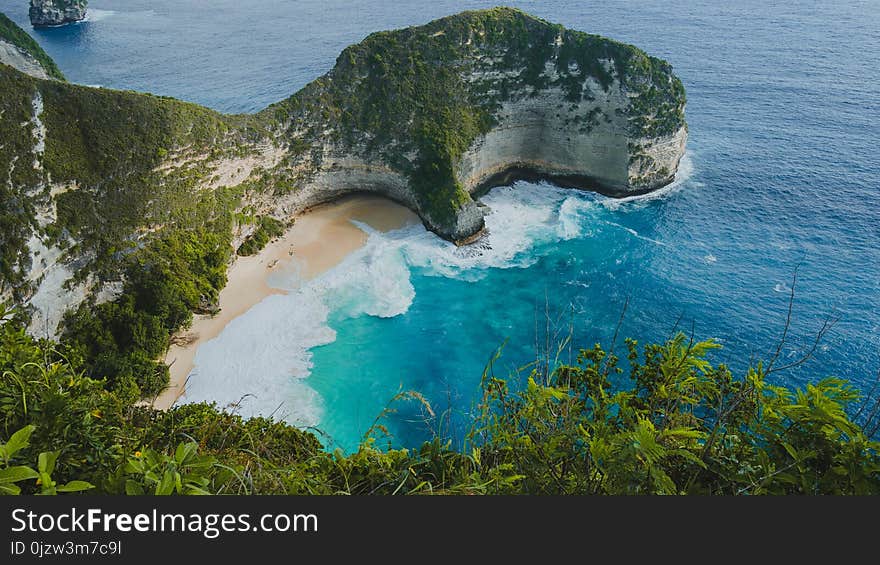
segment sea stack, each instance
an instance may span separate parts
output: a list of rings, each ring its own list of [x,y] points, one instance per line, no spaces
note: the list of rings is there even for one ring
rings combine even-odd
[[[30,0],[29,18],[34,27],[40,27],[55,26],[83,20],[86,16],[87,4],[87,0]]]

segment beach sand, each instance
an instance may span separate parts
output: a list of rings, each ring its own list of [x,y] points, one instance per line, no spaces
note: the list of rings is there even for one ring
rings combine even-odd
[[[165,360],[170,367],[170,386],[150,404],[157,409],[169,409],[180,397],[185,396],[185,382],[194,366],[194,358],[199,345],[218,336],[226,325],[268,296],[286,292],[269,286],[266,280],[274,271],[295,265],[303,281],[311,279],[339,264],[347,255],[363,246],[368,235],[350,221],[355,220],[366,224],[379,231],[391,231],[419,221],[418,217],[405,207],[382,197],[369,195],[352,195],[332,203],[317,207],[297,217],[293,225],[279,238],[271,242],[257,255],[237,258],[227,272],[228,282],[219,295],[220,312],[213,316],[196,315],[190,328],[175,335]]]

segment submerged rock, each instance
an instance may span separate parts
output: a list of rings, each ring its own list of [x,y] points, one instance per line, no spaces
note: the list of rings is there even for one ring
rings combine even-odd
[[[29,18],[34,27],[38,27],[55,26],[83,20],[86,16],[87,0],[30,0]]]

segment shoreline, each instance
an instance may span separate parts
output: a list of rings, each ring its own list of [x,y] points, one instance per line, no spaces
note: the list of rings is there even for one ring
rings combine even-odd
[[[227,271],[227,284],[221,291],[218,299],[220,310],[215,316],[194,315],[191,327],[174,334],[165,358],[170,373],[169,386],[148,404],[157,409],[166,410],[174,405],[185,393],[186,382],[193,368],[197,350],[200,345],[218,336],[228,324],[270,295],[287,293],[288,291],[270,286],[268,279],[275,272],[284,269],[298,271],[301,281],[308,281],[333,268],[366,243],[368,234],[353,224],[352,219],[364,223],[381,232],[392,231],[420,221],[415,214],[400,204],[380,196],[363,194],[355,194],[310,209],[296,216],[293,225],[281,236],[271,241],[257,254],[247,257],[236,257]]]

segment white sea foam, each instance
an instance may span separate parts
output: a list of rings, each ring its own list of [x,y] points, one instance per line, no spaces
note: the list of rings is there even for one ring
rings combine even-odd
[[[784,283],[777,283],[774,287],[774,291],[780,293],[789,293],[791,292],[791,288],[789,287]]]
[[[663,246],[667,245],[664,242],[651,238],[642,235],[636,230],[616,222],[608,221],[603,220],[602,223],[615,227],[619,228],[625,231],[634,237],[654,244]]]
[[[671,183],[660,189],[645,194],[620,198],[607,198],[600,201],[603,206],[610,210],[617,210],[623,207],[644,204],[656,200],[665,198],[674,193],[679,191],[686,186],[690,188],[699,188],[703,184],[696,182],[689,182],[695,171],[695,168],[691,152],[687,150],[682,157],[675,178]]]
[[[318,393],[307,384],[312,367],[312,348],[333,342],[337,337],[328,319],[363,316],[392,317],[406,313],[415,298],[412,273],[477,281],[493,268],[525,268],[535,263],[544,243],[591,236],[592,227],[602,222],[628,231],[632,236],[661,244],[625,226],[606,219],[610,208],[646,201],[649,197],[615,200],[545,184],[518,183],[512,187],[495,188],[481,200],[487,207],[486,235],[473,245],[458,247],[438,237],[419,224],[386,233],[376,232],[366,225],[355,223],[369,235],[364,246],[347,257],[342,263],[311,281],[302,282],[296,262],[269,278],[270,285],[287,290],[287,295],[272,295],[229,324],[218,337],[200,346],[186,392],[186,401],[216,401],[222,406],[233,404],[242,416],[269,415],[299,426],[319,425],[323,408]],[[663,191],[668,194],[678,189],[693,171],[690,158],[684,159],[680,177]]]
[[[216,338],[200,345],[195,358],[195,367],[187,382],[186,397],[187,402],[216,401],[222,408],[237,404],[236,411],[246,417],[256,415],[273,416],[299,426],[315,425],[321,418],[321,403],[317,394],[304,380],[312,368],[310,348],[334,341],[336,333],[325,324],[329,310],[315,293],[304,289],[293,294],[269,296],[245,314],[232,321]]]
[[[592,233],[584,219],[586,214],[592,212],[597,203],[593,200],[587,200],[582,197],[575,197],[569,196],[561,204],[558,215],[557,231],[560,238],[567,240],[588,236]]]
[[[93,22],[97,22],[102,21],[116,14],[116,11],[110,10],[104,10],[89,8],[87,11],[86,16],[84,21]]]
[[[392,317],[405,313],[415,297],[415,291],[411,283],[409,269],[402,255],[400,241],[371,230],[367,225],[357,224],[369,234],[367,242],[362,248],[348,256],[341,264],[309,283],[308,287],[323,297],[326,303],[332,305],[335,310],[348,318],[364,314],[378,317]]]
[[[486,235],[474,245],[459,248],[416,225],[398,233],[403,252],[409,266],[418,268],[425,274],[476,280],[483,277],[488,268],[521,268],[531,266],[537,259],[530,251],[539,243],[559,239],[557,224],[559,217],[560,206],[571,193],[565,190],[548,185],[534,185],[518,184],[512,187],[502,187],[494,189],[481,200],[489,209],[486,218]]]

